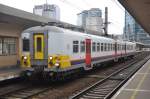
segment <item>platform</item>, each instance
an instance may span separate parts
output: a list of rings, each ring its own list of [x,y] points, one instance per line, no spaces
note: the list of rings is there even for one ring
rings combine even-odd
[[[114,99],[150,99],[150,58],[139,71],[138,69],[138,72],[133,76],[130,79],[116,94],[111,98]]]
[[[22,72],[21,68],[17,67],[9,67],[7,68],[0,68],[0,81],[2,81],[14,78],[18,78],[20,75],[21,70]]]

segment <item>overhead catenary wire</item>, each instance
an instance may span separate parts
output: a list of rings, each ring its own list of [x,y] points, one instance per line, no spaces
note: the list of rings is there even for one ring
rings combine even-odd
[[[84,10],[84,9],[72,3],[67,0],[58,0],[66,4],[68,4],[68,5],[77,9],[80,11]]]

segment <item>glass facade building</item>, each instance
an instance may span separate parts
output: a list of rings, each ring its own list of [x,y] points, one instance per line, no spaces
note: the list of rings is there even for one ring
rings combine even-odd
[[[125,40],[134,41],[140,42],[146,44],[150,44],[150,37],[144,30],[134,19],[126,10],[125,12],[125,25],[123,37]]]
[[[78,16],[77,25],[81,26],[86,29],[97,31],[101,33],[102,35],[103,31],[103,26],[102,11],[98,8],[92,8],[89,10],[85,10],[78,14],[77,13]]]

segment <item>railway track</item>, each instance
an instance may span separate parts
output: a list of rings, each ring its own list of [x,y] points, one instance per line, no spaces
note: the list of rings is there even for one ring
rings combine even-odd
[[[113,73],[107,77],[106,77],[103,79],[97,82],[93,85],[85,89],[74,95],[68,98],[73,99],[110,99],[115,92],[132,76],[141,66],[142,65],[147,61],[150,57],[147,57],[145,60],[141,61],[139,60],[143,57],[141,56],[140,58],[135,61],[134,61],[123,68],[120,69]]]
[[[69,97],[70,98],[74,99],[78,98],[85,99],[104,99],[104,97],[110,97],[115,91],[116,90],[123,84],[123,81],[127,80],[127,75],[129,79],[129,73],[133,72],[133,68],[136,72],[137,68],[140,68],[141,65],[134,67],[136,66],[131,66],[141,59],[146,54],[141,54],[139,59],[136,61],[134,61],[134,59],[129,62],[133,62],[129,64],[131,65],[126,66],[122,66],[125,68],[122,68],[118,71],[117,72],[115,68],[113,71],[106,71],[109,72],[108,74],[105,72],[107,75],[104,76],[104,79],[100,77],[100,78],[97,79],[103,79],[94,84],[94,85],[87,88],[79,93],[74,95],[74,96]],[[65,84],[62,84],[58,86],[52,86],[48,85],[44,86],[39,85],[41,86],[31,84],[27,84],[27,82],[23,83],[21,83],[9,85],[3,88],[0,88],[0,98],[3,99],[24,99],[31,98],[42,99],[37,97],[39,96],[37,95],[42,96],[51,99],[49,96],[55,96],[58,90],[58,93],[60,93],[60,89],[57,87],[62,87],[63,85],[65,89],[67,85],[68,86],[69,81]],[[59,97],[60,99],[65,98],[67,97],[68,99],[68,96],[63,97],[62,98],[60,94],[60,96],[56,96],[56,98]],[[45,96],[46,94],[44,93],[49,91],[51,91],[51,94],[47,94],[47,96]],[[63,90],[63,93],[61,93],[63,96],[65,92],[66,91],[68,90]],[[110,72],[114,72],[115,70],[116,72],[110,75]],[[107,78],[106,76],[109,74],[109,75]],[[55,91],[55,92],[52,91],[56,90]],[[70,96],[72,94],[68,95]],[[142,65],[142,62],[141,63]],[[116,87],[117,86],[119,87]]]
[[[42,86],[34,85],[28,84],[30,85],[26,84],[28,85],[24,84],[16,84],[18,85],[14,85],[7,87],[9,88],[3,88],[3,91],[5,92],[0,93],[0,98],[3,99],[26,99],[31,97],[35,95],[43,92],[51,88],[49,87],[51,86]]]

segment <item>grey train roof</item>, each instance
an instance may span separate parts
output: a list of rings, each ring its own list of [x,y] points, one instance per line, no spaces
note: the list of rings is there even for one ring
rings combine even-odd
[[[63,30],[61,28],[54,26],[34,26],[36,27],[32,27],[27,29],[22,32],[24,33],[34,31],[43,31],[47,30],[52,31],[58,33],[63,33]]]

